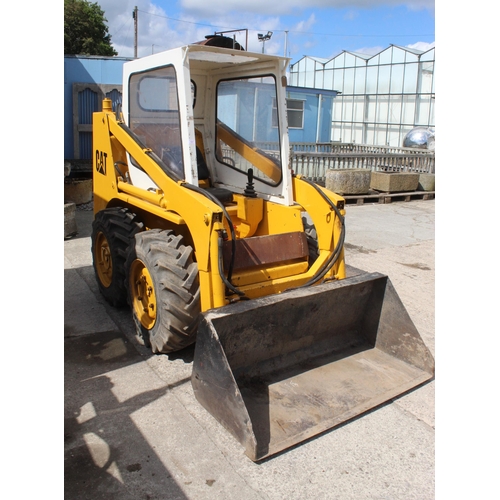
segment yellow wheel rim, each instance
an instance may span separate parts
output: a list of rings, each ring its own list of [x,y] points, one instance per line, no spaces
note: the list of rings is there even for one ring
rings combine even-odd
[[[156,312],[157,308],[156,299],[152,278],[144,263],[137,258],[131,265],[129,281],[130,279],[130,284],[132,306],[137,318],[145,329],[150,330],[154,326],[156,319]]]
[[[99,232],[96,239],[95,248],[95,255],[97,264],[96,268],[99,279],[102,285],[107,288],[111,285],[112,281],[113,266],[109,244],[107,239],[103,233]]]

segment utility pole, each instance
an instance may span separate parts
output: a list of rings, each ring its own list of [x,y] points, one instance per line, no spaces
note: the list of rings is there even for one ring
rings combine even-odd
[[[134,26],[134,58],[138,58],[137,54],[138,36],[138,9],[136,5],[133,12]]]

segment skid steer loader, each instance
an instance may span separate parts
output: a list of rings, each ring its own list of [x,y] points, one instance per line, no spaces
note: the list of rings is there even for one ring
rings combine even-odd
[[[94,186],[94,217],[92,235],[93,266],[101,293],[114,306],[129,304],[136,327],[138,340],[159,354],[180,350],[196,341],[191,382],[197,399],[242,445],[250,458],[257,462],[371,409],[433,378],[434,362],[387,276],[359,271],[346,274],[344,259],[345,213],[343,198],[291,172],[286,109],[286,58],[255,53],[225,46],[214,37],[209,43],[192,44],[124,63],[122,108],[113,112],[110,99],[103,100],[103,110],[93,116]]]

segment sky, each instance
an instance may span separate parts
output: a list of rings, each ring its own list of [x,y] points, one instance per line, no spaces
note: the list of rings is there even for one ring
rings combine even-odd
[[[96,0],[104,11],[113,45],[119,56],[134,57],[134,6],[138,7],[138,58],[178,46],[203,40],[208,35],[224,31],[231,37],[236,36],[237,41],[251,51],[288,56],[293,64],[305,55],[329,59],[345,50],[373,55],[393,44],[423,50],[433,48],[435,40],[434,0],[252,0],[244,2],[240,0]],[[264,43],[258,40],[258,33],[266,34],[272,32],[271,38]]]

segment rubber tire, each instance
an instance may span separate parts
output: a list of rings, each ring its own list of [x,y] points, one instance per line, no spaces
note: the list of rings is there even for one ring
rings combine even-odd
[[[118,207],[105,209],[97,213],[92,224],[91,248],[94,270],[99,289],[105,300],[115,307],[121,307],[127,305],[127,297],[125,263],[128,247],[133,240],[135,234],[143,230],[143,224],[137,220],[136,216],[127,209]],[[96,245],[103,235],[109,250],[109,258],[112,271],[108,284],[102,281],[102,266],[99,270],[99,257],[96,253]]]
[[[139,342],[151,348],[153,353],[168,353],[180,350],[194,343],[201,314],[200,289],[197,263],[193,259],[193,248],[183,244],[183,238],[170,230],[153,229],[135,235],[135,245],[130,246],[126,262],[126,267],[129,277],[127,281],[128,297]],[[155,297],[156,317],[154,324],[150,327],[145,327],[138,316],[134,306],[134,299],[138,305],[134,281],[134,267],[138,259],[139,265],[145,267],[151,279]]]
[[[315,262],[319,255],[319,248],[316,228],[313,223],[311,218],[306,211],[302,216],[302,220],[304,227],[304,231],[306,235],[309,253],[309,267]]]

